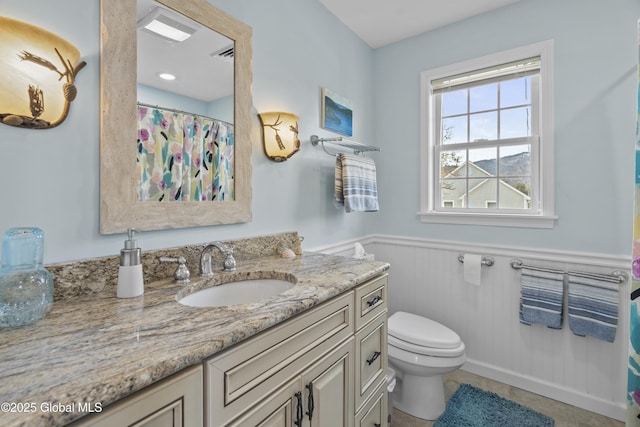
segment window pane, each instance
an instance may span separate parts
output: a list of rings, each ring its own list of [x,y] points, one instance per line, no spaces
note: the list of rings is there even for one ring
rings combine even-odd
[[[441,143],[444,144],[454,143],[467,142],[467,116],[461,116],[448,118],[442,120],[442,139]]]
[[[531,145],[519,145],[517,146],[508,146],[500,148],[500,161],[499,165],[500,169],[500,176],[505,177],[513,176],[526,177],[531,177]]]
[[[467,112],[467,89],[460,90],[449,92],[444,92],[442,95],[442,116],[448,116],[468,113]]]
[[[531,77],[524,77],[518,79],[508,80],[500,83],[500,102],[501,108],[519,105],[531,104],[530,92],[531,88]]]
[[[446,178],[448,179],[442,179],[440,184],[441,192],[441,207],[454,208],[459,208],[464,207],[463,203],[464,201],[463,197],[466,192],[466,179]]]
[[[469,161],[474,165],[469,168],[469,176],[481,178],[496,175],[496,171],[497,147],[490,147],[492,148],[472,149],[469,150]]]
[[[455,177],[466,177],[466,169],[460,167],[465,164],[466,158],[466,153],[463,149],[458,151],[442,151],[440,154],[440,165],[441,177],[444,178],[452,176]]]
[[[460,196],[466,192],[466,150],[457,150],[459,151],[450,150],[440,152],[440,169],[441,207],[447,207],[451,208],[462,207]]]
[[[469,179],[469,190],[466,196],[467,203],[469,208],[485,208],[493,202],[494,204],[497,200],[497,178],[491,178],[489,179]]]
[[[500,191],[500,196],[499,209],[529,209],[531,203],[530,198],[531,180],[523,178],[513,178],[509,179],[501,180]]]
[[[500,138],[504,139],[509,138],[522,137],[531,136],[531,111],[530,107],[524,107],[520,108],[516,108],[504,110],[501,110],[500,123]]]
[[[498,138],[497,125],[497,111],[492,111],[494,112],[480,113],[470,115],[470,141],[494,140]]]
[[[475,112],[480,111],[497,109],[498,93],[498,83],[493,83],[488,85],[478,86],[470,88],[470,112]]]

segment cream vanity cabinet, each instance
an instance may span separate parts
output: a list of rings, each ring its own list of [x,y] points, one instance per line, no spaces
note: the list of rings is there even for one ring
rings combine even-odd
[[[245,342],[225,350],[204,363],[205,387],[205,420],[208,427],[234,426],[305,427],[386,427],[387,417],[385,378],[387,365],[386,332],[387,274],[373,279],[348,292],[303,313]]]

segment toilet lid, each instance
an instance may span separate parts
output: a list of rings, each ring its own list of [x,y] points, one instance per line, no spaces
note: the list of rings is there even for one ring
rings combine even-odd
[[[445,326],[432,320],[416,315],[404,312],[397,312],[388,318],[388,334],[398,339],[418,346],[445,349],[452,349],[457,348],[461,345],[461,340],[458,334]]]

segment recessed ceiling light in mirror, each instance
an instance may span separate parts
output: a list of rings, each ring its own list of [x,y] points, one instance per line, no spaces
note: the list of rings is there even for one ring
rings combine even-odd
[[[176,79],[176,76],[172,74],[168,73],[158,73],[158,77],[164,80],[171,81]]]

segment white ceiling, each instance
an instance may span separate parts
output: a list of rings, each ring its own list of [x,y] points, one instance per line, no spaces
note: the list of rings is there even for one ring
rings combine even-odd
[[[514,3],[520,0],[319,0],[349,28],[373,48],[381,47],[418,34],[492,10]]]

